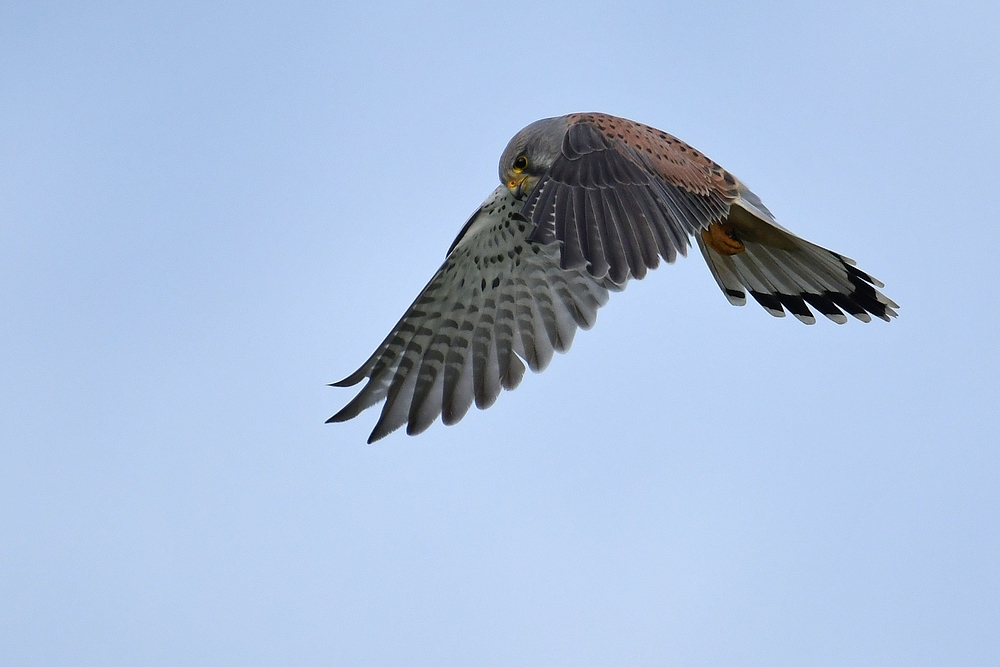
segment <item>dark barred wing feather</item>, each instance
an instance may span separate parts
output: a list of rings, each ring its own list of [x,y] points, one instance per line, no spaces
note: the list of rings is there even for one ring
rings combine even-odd
[[[669,262],[686,253],[690,235],[725,217],[730,202],[725,188],[709,187],[716,175],[706,166],[704,176],[707,185],[698,190],[683,182],[669,179],[662,165],[673,165],[672,159],[690,169],[693,163],[680,150],[681,142],[668,144],[657,138],[646,137],[653,129],[619,119],[611,119],[630,124],[634,146],[614,137],[614,129],[587,122],[570,124],[563,140],[561,153],[525,200],[523,213],[536,227],[531,239],[544,243],[562,241],[562,266],[569,268],[586,266],[593,276],[622,284],[630,277],[640,279],[658,265],[660,257]],[[708,165],[715,164],[698,155]],[[644,151],[642,141],[649,143]]]
[[[350,386],[368,380],[356,397],[328,421],[347,421],[384,398],[384,407],[368,442],[374,442],[405,424],[410,435],[422,432],[440,415],[445,424],[456,424],[475,403],[481,410],[493,404],[502,389],[514,389],[522,379],[526,364],[535,372],[545,369],[555,352],[569,349],[577,328],[590,328],[595,323],[597,310],[608,300],[608,290],[582,269],[564,269],[560,265],[558,244],[529,242],[530,225],[518,212],[517,202],[505,187],[498,188],[466,225],[444,263],[384,341],[360,369],[334,386]]]

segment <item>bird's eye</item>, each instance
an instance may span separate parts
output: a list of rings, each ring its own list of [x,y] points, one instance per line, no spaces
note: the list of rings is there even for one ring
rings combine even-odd
[[[527,168],[528,163],[527,159],[523,154],[515,159],[513,166],[514,171],[522,171]]]

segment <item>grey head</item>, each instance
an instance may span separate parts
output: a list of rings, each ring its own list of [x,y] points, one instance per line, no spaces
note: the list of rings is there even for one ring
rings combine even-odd
[[[499,165],[499,179],[518,199],[522,199],[530,193],[541,177],[552,165],[561,153],[562,141],[570,123],[568,116],[541,119],[530,124],[517,133],[510,141],[502,154]]]

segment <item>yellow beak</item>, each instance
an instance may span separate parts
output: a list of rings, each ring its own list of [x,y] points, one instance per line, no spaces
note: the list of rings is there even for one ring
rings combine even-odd
[[[516,198],[521,199],[523,195],[524,185],[527,179],[527,175],[518,175],[516,176],[512,176],[507,182],[507,186],[508,188]]]

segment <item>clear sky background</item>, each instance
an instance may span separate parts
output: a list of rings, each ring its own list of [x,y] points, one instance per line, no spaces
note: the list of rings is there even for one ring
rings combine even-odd
[[[421,8],[383,3],[3,2],[0,20],[0,663],[7,665],[980,665],[1000,663],[1000,498],[997,184],[1000,179],[1000,4],[844,1],[809,3],[443,3]],[[682,137],[750,184],[787,228],[856,259],[902,307],[897,321],[810,326],[728,304],[699,256],[661,268],[613,299],[569,353],[457,425],[364,445],[377,411],[346,424],[323,424],[354,392],[325,387],[360,366],[432,274],[464,220],[497,184],[496,163],[509,137],[535,118],[598,110],[645,122]]]

